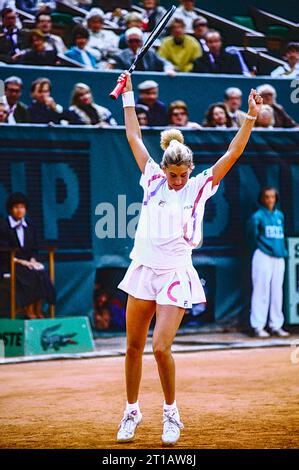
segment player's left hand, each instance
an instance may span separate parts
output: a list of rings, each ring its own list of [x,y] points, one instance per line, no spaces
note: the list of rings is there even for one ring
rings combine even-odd
[[[248,113],[249,114],[253,116],[257,116],[259,113],[261,109],[261,107],[263,103],[263,99],[260,94],[259,95],[255,89],[251,89],[248,100],[248,104],[249,108]]]

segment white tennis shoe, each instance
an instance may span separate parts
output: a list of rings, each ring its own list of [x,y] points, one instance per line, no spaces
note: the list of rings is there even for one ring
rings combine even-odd
[[[163,425],[162,444],[171,446],[176,444],[180,437],[180,430],[184,428],[183,424],[180,420],[179,412],[176,407],[172,410],[166,411],[163,412]]]
[[[130,413],[125,410],[123,418],[120,423],[117,435],[117,442],[129,442],[134,440],[135,436],[135,432],[137,427],[141,421],[142,419],[142,415],[140,411],[135,410],[131,412]]]

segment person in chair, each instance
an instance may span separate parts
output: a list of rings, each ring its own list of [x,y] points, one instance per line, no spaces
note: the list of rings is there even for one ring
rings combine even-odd
[[[44,301],[54,305],[55,301],[55,292],[54,287],[43,265],[37,261],[37,241],[36,230],[34,226],[26,217],[28,206],[28,199],[23,193],[13,193],[8,198],[6,205],[7,213],[7,217],[0,220],[0,247],[16,249],[15,259],[16,275],[16,304],[18,308],[22,308],[29,319],[43,318],[42,309],[42,305]],[[9,266],[10,258],[9,252],[2,252],[0,260],[0,275],[10,272]]]

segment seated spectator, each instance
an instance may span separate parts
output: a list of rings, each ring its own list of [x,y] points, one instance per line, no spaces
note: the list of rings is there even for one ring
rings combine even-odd
[[[127,48],[123,50],[117,55],[115,57],[115,68],[124,70],[129,69],[138,51],[142,45],[143,35],[141,30],[137,28],[131,28],[126,31],[125,36],[127,43]],[[135,70],[142,71],[164,71],[170,74],[174,72],[172,64],[157,56],[155,52],[151,48],[142,59],[138,62]]]
[[[159,50],[159,55],[174,65],[176,70],[183,72],[188,72],[192,70],[194,61],[202,55],[202,50],[200,45],[195,38],[185,33],[185,25],[183,20],[179,18],[175,18],[171,24],[171,35],[162,40]]]
[[[29,122],[28,108],[25,104],[19,101],[22,93],[22,88],[23,84],[21,78],[14,76],[12,76],[7,78],[4,82],[4,86],[5,94],[3,97],[3,102],[5,105],[8,117],[7,121],[9,124],[24,123]]]
[[[81,124],[82,122],[75,113],[67,110],[64,110],[62,106],[56,103],[51,95],[51,83],[49,79],[45,78],[40,78],[31,83],[31,93],[32,101],[28,108],[29,116],[29,122],[33,123],[64,124]]]
[[[263,104],[255,122],[255,127],[260,128],[273,129],[275,120],[274,117],[274,113],[272,107],[266,104]]]
[[[55,292],[54,287],[44,266],[36,260],[38,246],[37,241],[36,230],[31,221],[26,218],[28,206],[28,201],[26,196],[21,193],[12,193],[6,201],[7,217],[0,220],[0,246],[7,248],[16,248],[15,262],[16,274],[16,305],[23,308],[28,319],[39,318],[43,318],[42,308],[43,300],[53,305],[55,302]],[[9,273],[10,256],[8,252],[1,253],[0,274]]]
[[[115,9],[106,13],[105,16],[106,21],[108,21],[109,25],[114,28],[123,28],[125,25],[125,16],[128,14],[128,10],[127,10],[120,8],[115,8]],[[96,6],[96,4],[94,1],[94,5]]]
[[[8,114],[6,110],[5,104],[0,99],[0,124],[5,123],[7,123]]]
[[[101,9],[97,8],[92,8],[88,13],[86,17],[88,30],[89,32],[88,49],[96,59],[97,62],[104,61],[118,53],[119,51],[118,45],[119,41],[119,37],[112,31],[103,29],[105,17],[104,13]]]
[[[7,63],[13,63],[13,59],[16,54],[20,53],[21,50],[26,48],[28,43],[28,36],[26,32],[22,30],[17,27],[17,20],[18,16],[15,10],[11,8],[4,8],[1,13],[2,25],[0,28],[0,60]]]
[[[36,15],[38,12],[45,11],[49,12],[50,11],[54,11],[56,8],[56,2],[53,0],[16,0],[16,4],[17,8],[32,15]]]
[[[148,115],[149,108],[147,106],[140,104],[136,104],[135,109],[136,114],[140,127],[149,126]]]
[[[0,0],[0,12],[5,8],[12,8],[14,11],[16,8],[15,0]]]
[[[275,88],[269,84],[264,84],[257,87],[257,92],[261,95],[263,99],[263,103],[271,106],[274,112],[274,120],[275,118],[274,126],[275,128],[279,127],[280,128],[293,128],[299,126],[286,112],[282,106],[276,103],[276,98],[277,96]]]
[[[29,34],[29,41],[31,48],[24,51],[17,55],[15,59],[17,63],[28,65],[46,65],[53,66],[58,64],[57,52],[56,49],[49,50],[47,47],[46,39],[44,35],[41,31],[37,29],[32,29]]]
[[[246,114],[245,112],[241,111],[242,99],[242,91],[238,88],[234,87],[230,87],[225,90],[224,101],[227,108],[228,113],[232,120],[233,128],[237,128],[241,127],[244,121]]]
[[[205,37],[207,32],[209,31],[207,19],[201,16],[198,16],[193,22],[193,31],[192,36],[200,43],[201,47],[204,52],[209,52],[209,49],[206,43]]]
[[[153,30],[160,21],[166,12],[165,8],[161,6],[158,5],[158,0],[142,0],[141,5],[145,11],[145,15],[143,19],[143,27],[144,31],[148,32],[152,32]]]
[[[288,62],[286,64],[279,66],[271,72],[271,77],[276,78],[294,78],[299,77],[299,42],[292,42],[288,44],[286,49],[285,58]]]
[[[71,59],[83,65],[88,69],[95,69],[97,65],[96,59],[94,55],[87,49],[87,46],[89,38],[89,33],[87,29],[79,25],[76,25],[73,30],[73,42],[72,40],[73,45],[70,49],[65,52],[65,55]]]
[[[211,105],[210,105],[206,114],[204,123],[203,124],[204,127],[225,128],[229,128],[233,127],[232,124],[232,120],[230,116],[224,103],[215,103]]]
[[[137,12],[131,12],[127,14],[125,18],[125,22],[126,30],[135,27],[142,29],[143,23],[143,19],[141,14]],[[127,48],[127,43],[125,37],[125,32],[123,32],[119,37],[119,43],[118,45],[119,49],[123,49]]]
[[[195,61],[193,69],[193,72],[198,73],[207,73],[230,74],[242,74],[242,70],[240,62],[238,58],[235,54],[231,54],[225,51],[222,46],[222,40],[221,36],[219,32],[214,30],[209,30],[205,37],[209,52],[205,52],[202,56]]]
[[[180,0],[181,6],[178,7],[175,12],[175,17],[181,18],[184,21],[185,25],[185,29],[186,33],[191,34],[193,33],[193,23],[194,21],[198,16],[197,12],[194,10],[195,4],[195,0]]]
[[[72,91],[70,112],[75,113],[83,124],[90,125],[96,125],[101,127],[105,127],[116,126],[117,124],[116,120],[113,117],[111,112],[106,108],[95,103],[94,103],[92,94],[89,86],[83,83],[77,83]]]
[[[52,21],[50,13],[39,13],[36,17],[35,27],[41,31],[44,35],[47,47],[47,49],[51,50],[55,49],[58,53],[62,54],[66,51],[66,47],[61,37],[51,33],[52,27]]]
[[[167,114],[167,110],[165,104],[158,100],[158,83],[152,80],[146,80],[138,85],[139,97],[137,103],[143,105],[147,106],[148,110],[147,114],[148,118],[148,126],[166,126],[168,122]]]
[[[199,123],[189,121],[189,115],[187,106],[185,102],[180,100],[172,102],[169,106],[168,111],[168,121],[169,127],[184,127],[192,129],[202,129]]]

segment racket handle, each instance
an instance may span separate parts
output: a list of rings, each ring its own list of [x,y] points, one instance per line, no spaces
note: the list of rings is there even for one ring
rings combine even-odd
[[[113,91],[111,92],[109,96],[113,99],[116,100],[122,92],[126,84],[127,78],[125,77],[119,79],[117,84]]]

